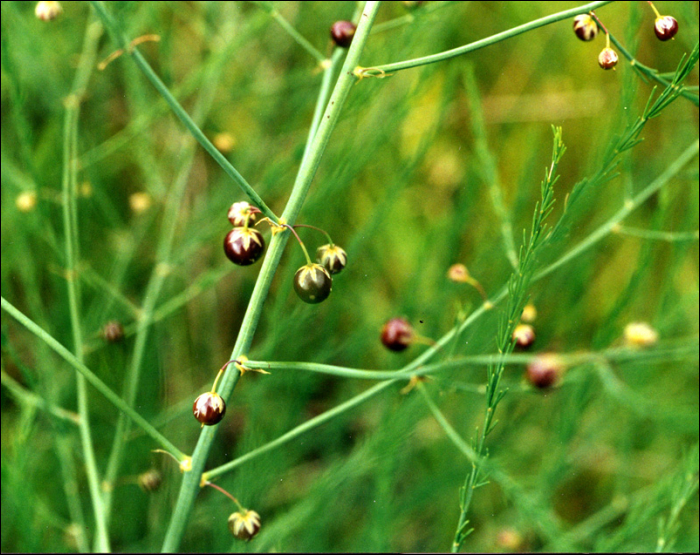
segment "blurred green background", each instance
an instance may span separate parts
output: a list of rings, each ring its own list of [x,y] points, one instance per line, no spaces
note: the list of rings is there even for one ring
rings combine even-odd
[[[416,344],[400,355],[386,351],[377,339],[383,322],[396,315],[408,318],[420,334],[438,339],[454,325],[459,309],[469,312],[481,304],[476,290],[446,280],[447,267],[463,262],[491,295],[501,289],[512,271],[489,190],[496,179],[519,246],[523,229],[529,226],[552,148],[551,125],[562,126],[567,151],[561,163],[552,223],[558,220],[572,185],[597,171],[609,142],[642,112],[653,86],[641,81],[622,57],[615,71],[602,71],[596,61],[605,38],[580,42],[567,19],[455,59],[354,84],[298,221],[322,227],[350,257],[327,302],[306,306],[293,293],[291,277],[304,260],[300,247],[289,242],[268,296],[249,359],[317,362],[369,369],[398,369],[426,348]],[[487,441],[492,460],[538,502],[538,510],[507,496],[496,481],[476,491],[469,518],[475,530],[463,547],[470,551],[589,550],[644,551],[656,548],[658,519],[671,514],[683,478],[697,469],[698,415],[698,240],[662,241],[614,234],[530,288],[537,310],[535,351],[597,351],[621,345],[622,330],[630,321],[647,321],[659,331],[661,345],[694,345],[694,356],[612,364],[613,386],[590,364],[570,369],[560,389],[543,394],[522,386],[523,366],[507,366],[503,384],[512,388],[498,408],[499,425]],[[146,347],[136,408],[184,452],[191,452],[201,429],[190,413],[195,396],[207,390],[231,351],[260,266],[234,267],[221,252],[229,205],[245,197],[170,112],[127,55],[90,74],[78,127],[81,314],[87,365],[118,393],[133,351],[136,324],[154,268],[166,204],[178,180],[186,179],[172,251]],[[234,504],[213,489],[201,492],[181,547],[185,551],[444,551],[450,547],[459,515],[458,492],[471,465],[449,441],[418,394],[400,395],[400,385],[236,470],[217,482],[262,516],[262,533],[250,544],[233,541],[226,526]],[[239,2],[106,2],[130,38],[157,33],[161,40],[138,47],[189,113],[277,214],[282,212],[300,163],[321,77],[315,61],[258,5]],[[64,107],[91,14],[89,3],[65,1],[63,15],[49,23],[34,18],[34,3],[2,2],[2,295],[65,345],[72,346],[61,203]],[[77,427],[33,405],[32,394],[69,411],[76,410],[75,371],[3,312],[2,319],[2,551],[74,551],[80,544],[68,504],[79,500],[92,539],[92,515]],[[271,376],[245,375],[233,394],[207,468],[233,460],[375,384],[295,371],[276,371]],[[373,66],[444,51],[579,4],[572,2],[429,2],[402,25],[371,35],[360,65]],[[653,182],[698,136],[698,106],[681,97],[643,129],[644,142],[621,157],[618,177],[588,192],[572,217],[570,234],[546,253],[552,263],[612,216],[629,196]],[[114,551],[159,550],[182,479],[174,461],[152,452],[154,442],[134,432],[127,446],[110,529]],[[698,41],[698,2],[662,2],[657,8],[680,22],[676,40],[662,43],[653,35],[654,14],[645,3],[618,2],[597,10],[603,23],[646,65],[670,73]],[[637,228],[681,232],[698,230],[698,158],[623,223]],[[450,422],[467,441],[483,422],[485,367],[469,367],[441,374],[426,387]],[[274,2],[275,8],[324,55],[332,51],[328,30],[333,21],[352,18],[356,3]],[[91,388],[90,409],[98,467],[104,470],[118,412]],[[454,354],[494,353],[498,317],[496,309],[468,328]],[[676,550],[698,551],[698,492],[679,515]],[[163,487],[151,495],[140,490],[131,478],[153,466],[163,473]],[[122,344],[107,344],[100,331],[109,320],[120,320],[128,331]],[[400,2],[383,3],[376,24],[409,14]],[[299,231],[310,251],[326,242],[319,233]],[[106,33],[100,38],[97,61],[116,50]],[[687,84],[697,86],[697,67]],[[65,477],[73,464],[75,484]]]

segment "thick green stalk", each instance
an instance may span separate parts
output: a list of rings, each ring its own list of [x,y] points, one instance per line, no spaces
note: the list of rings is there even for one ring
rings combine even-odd
[[[66,361],[111,403],[120,411],[125,414],[141,429],[180,461],[186,460],[187,456],[178,449],[147,421],[130,407],[122,398],[113,391],[98,377],[74,355],[43,329],[15,307],[2,296],[1,301],[1,308],[7,312],[32,333],[47,344],[52,350]]]
[[[540,27],[585,13],[611,3],[611,1],[597,1],[544,17],[463,46],[436,54],[389,64],[363,69],[363,74],[376,76],[439,62],[447,60],[497,43]]]
[[[303,160],[283,216],[287,223],[293,224],[300,210],[341,110],[352,86],[356,79],[352,71],[357,64],[379,6],[379,2],[367,2],[341,72],[309,151]],[[217,431],[217,427],[204,427],[193,454],[191,471],[185,473],[177,503],[163,546],[163,551],[174,551],[178,548],[200,487],[202,473]],[[245,354],[249,349],[262,312],[262,308],[289,235],[285,232],[274,235],[271,241],[230,358],[236,359]],[[232,369],[224,374],[219,392],[224,399],[228,401],[241,373]]]

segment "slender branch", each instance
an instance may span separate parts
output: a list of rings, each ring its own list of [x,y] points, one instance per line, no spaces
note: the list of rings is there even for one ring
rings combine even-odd
[[[80,281],[77,276],[79,259],[77,192],[77,141],[81,102],[96,58],[98,41],[102,33],[102,27],[90,18],[86,30],[82,53],[70,93],[65,102],[63,145],[62,209],[65,241],[68,300],[74,351],[78,362],[82,363],[84,358],[81,316],[81,300]],[[79,430],[88,483],[96,526],[95,549],[101,552],[110,551],[106,512],[104,506],[90,425],[87,385],[84,376],[76,375],[79,422]]]
[[[439,62],[447,60],[497,43],[540,27],[585,13],[610,3],[610,1],[597,1],[544,17],[466,45],[436,54],[384,65],[374,65],[370,68],[363,69],[362,74],[376,76]]]
[[[271,3],[261,2],[252,2],[255,4],[261,9],[270,15],[295,41],[310,54],[321,64],[326,63],[327,59],[282,16],[279,11],[272,7]]]
[[[112,404],[129,418],[148,435],[181,462],[189,458],[178,449],[139,414],[130,407],[86,366],[81,362],[67,349],[43,329],[15,307],[2,296],[1,301],[1,307],[21,324],[45,343],[57,354],[72,366],[79,373]]]
[[[127,40],[116,23],[108,13],[102,2],[91,1],[91,4],[119,47],[129,53],[139,68],[163,97],[176,115],[187,128],[190,133],[244,192],[257,207],[268,217],[274,221],[278,221],[277,217],[252,187],[235,168],[211,142],[173,96],[139,51],[129,46]]]
[[[629,61],[632,68],[643,76],[647,77],[666,87],[668,87],[672,83],[660,76],[658,71],[643,64],[636,59],[612,34],[608,33],[608,36],[610,40],[621,53]],[[697,106],[699,105],[699,99],[698,94],[694,94],[684,86],[679,94],[692,102]]]

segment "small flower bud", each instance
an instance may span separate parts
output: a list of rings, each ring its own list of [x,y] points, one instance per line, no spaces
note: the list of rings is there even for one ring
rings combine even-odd
[[[102,335],[105,340],[111,343],[119,342],[123,339],[124,335],[124,330],[122,325],[119,321],[113,320],[106,323],[102,329]]]
[[[154,492],[158,490],[161,484],[162,480],[161,474],[155,469],[151,469],[143,473],[138,476],[138,484],[141,489],[147,492]]]
[[[661,16],[656,18],[654,28],[655,33],[659,40],[665,41],[672,39],[678,31],[678,23],[676,19],[671,16]]]
[[[653,345],[658,341],[658,333],[649,324],[642,322],[635,322],[627,325],[624,331],[624,339],[627,346],[635,348],[646,347]]]
[[[557,383],[564,371],[564,367],[558,356],[551,354],[543,354],[532,360],[527,366],[526,377],[530,384],[540,389],[546,389],[551,387]]]
[[[332,26],[330,31],[331,37],[337,46],[345,48],[349,47],[351,43],[357,27],[351,21],[337,21]]]
[[[606,46],[600,53],[598,58],[598,62],[601,68],[606,70],[614,68],[618,61],[618,54],[612,49]]]
[[[529,348],[535,342],[535,332],[533,327],[528,324],[518,324],[515,328],[512,335],[512,338],[518,348],[525,349]]]
[[[59,2],[55,1],[38,1],[35,10],[35,14],[37,18],[41,20],[46,21],[52,20],[62,13],[63,9]]]
[[[236,512],[231,514],[228,519],[228,525],[232,535],[241,540],[248,541],[254,537],[259,533],[261,526],[259,513],[251,510],[246,510],[243,512]]]
[[[592,40],[596,37],[598,30],[595,20],[588,14],[582,14],[575,17],[573,28],[576,35],[581,41],[588,41]]]

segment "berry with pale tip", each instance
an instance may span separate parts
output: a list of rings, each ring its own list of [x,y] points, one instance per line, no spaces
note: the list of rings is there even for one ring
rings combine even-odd
[[[564,367],[559,357],[552,354],[544,354],[538,356],[528,364],[526,372],[526,377],[529,383],[535,387],[541,389],[547,389],[557,384],[563,373]]]
[[[348,48],[352,42],[356,30],[356,26],[352,22],[341,20],[343,21],[338,21],[333,24],[330,30],[331,37],[338,47]]]
[[[589,41],[594,39],[597,35],[598,27],[594,19],[589,14],[582,14],[575,17],[573,28],[576,35],[581,41]]]
[[[527,349],[535,342],[535,330],[530,324],[518,324],[515,328],[512,334],[512,339],[516,346],[521,349]]]
[[[207,392],[197,397],[193,405],[193,415],[198,421],[204,425],[211,426],[219,423],[224,417],[226,410],[226,405],[221,396],[214,392]]]
[[[227,234],[224,241],[224,250],[227,257],[235,264],[242,266],[250,265],[256,262],[262,255],[265,248],[265,242],[261,233],[254,229],[243,227],[236,227]]]
[[[612,48],[606,47],[600,53],[598,58],[598,62],[601,68],[606,70],[611,69],[615,67],[618,61],[618,55]]]
[[[345,267],[347,263],[347,254],[343,249],[333,244],[327,244],[317,248],[317,256],[318,262],[326,268],[330,274],[334,275],[340,273]]]
[[[382,344],[390,350],[398,352],[405,350],[410,345],[414,338],[414,332],[412,327],[407,320],[400,318],[393,318],[386,322],[382,328],[380,336]]]
[[[654,30],[658,40],[665,41],[672,39],[678,33],[678,23],[676,19],[669,15],[665,16],[660,16],[655,19]]]
[[[248,202],[243,201],[232,204],[227,214],[228,219],[232,226],[237,227],[241,227],[249,223],[254,223],[256,219],[256,216],[252,206]]]
[[[261,526],[260,517],[257,512],[250,510],[241,510],[231,514],[228,519],[228,525],[232,535],[241,540],[248,541],[254,537],[259,533]]]
[[[299,268],[294,277],[294,287],[295,291],[301,300],[310,304],[316,304],[322,302],[330,295],[332,288],[332,279],[328,270],[322,265],[313,263],[309,263]]]

